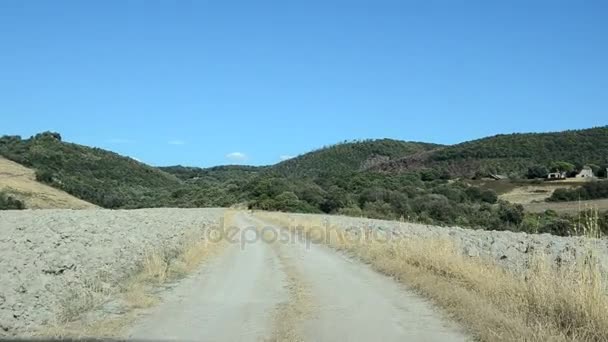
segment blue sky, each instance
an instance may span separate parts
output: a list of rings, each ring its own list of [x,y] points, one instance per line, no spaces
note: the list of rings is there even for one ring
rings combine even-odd
[[[318,147],[349,139],[384,137],[449,144],[499,133],[574,129],[608,124],[608,1],[311,1],[44,1],[0,0],[0,134],[30,135],[45,130],[59,131],[66,140],[109,149],[155,165],[181,164],[203,166],[231,163],[268,164]]]

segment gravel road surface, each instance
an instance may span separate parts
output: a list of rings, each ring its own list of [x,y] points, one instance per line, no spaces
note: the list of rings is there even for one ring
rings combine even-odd
[[[289,340],[318,341],[463,341],[468,339],[458,327],[443,318],[429,303],[387,277],[374,272],[370,268],[322,246],[306,244],[302,241],[279,242],[271,243],[255,237],[258,232],[250,227],[272,226],[245,214],[241,214],[236,220],[242,234],[247,237],[247,244],[233,243],[213,261],[202,267],[200,271],[166,293],[163,303],[141,317],[129,334],[129,338],[146,339],[198,340],[213,341],[258,341],[283,339],[285,335],[277,335],[283,326],[293,326]],[[289,309],[290,305],[299,305],[304,307]],[[293,298],[295,292],[301,297]]]

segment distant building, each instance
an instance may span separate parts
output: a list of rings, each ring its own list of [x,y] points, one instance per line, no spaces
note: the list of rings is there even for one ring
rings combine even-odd
[[[582,170],[574,177],[576,178],[594,178],[593,170],[588,166],[584,166]]]
[[[547,179],[550,180],[566,179],[566,172],[552,172],[554,173],[550,173],[547,175]]]

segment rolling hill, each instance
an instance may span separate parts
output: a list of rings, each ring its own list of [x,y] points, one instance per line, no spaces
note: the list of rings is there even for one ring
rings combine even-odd
[[[104,150],[61,141],[60,135],[56,133],[45,132],[28,139],[12,136],[7,136],[0,138],[0,155],[24,166],[34,169],[36,179],[86,201],[108,208],[153,207],[169,203],[168,199],[173,191],[180,188],[183,182],[176,177],[160,170],[124,156]]]
[[[368,140],[347,142],[326,147],[286,160],[270,167],[264,171],[286,177],[315,177],[367,170],[380,163],[387,162],[414,154],[431,150],[440,147],[441,145],[417,142],[409,142],[390,139],[380,139],[376,140]]]
[[[29,177],[84,200],[106,208],[179,207],[224,207],[237,206],[277,211],[327,213],[388,219],[403,219],[431,224],[443,224],[488,229],[506,229],[518,231],[537,231],[571,234],[575,220],[544,215],[541,223],[528,219],[520,205],[499,201],[494,191],[450,178],[448,171],[454,176],[468,176],[481,172],[520,173],[530,165],[560,161],[575,163],[602,163],[608,150],[608,127],[554,133],[501,135],[450,146],[384,139],[349,142],[326,147],[271,166],[222,166],[207,168],[176,166],[156,168],[112,152],[62,141],[60,134],[47,132],[25,139],[11,135],[0,138],[0,155],[32,170]]]
[[[263,166],[235,165],[226,165],[216,166],[208,168],[192,167],[177,165],[175,166],[157,167],[162,171],[169,173],[184,181],[195,182],[221,183],[229,181],[238,181],[247,180],[257,175],[262,171],[268,168]]]
[[[35,171],[4,158],[0,157],[0,191],[23,202],[28,209],[85,209],[98,208],[96,206],[50,186],[36,181],[35,176]]]
[[[529,167],[537,165],[548,166],[555,161],[565,161],[580,166],[587,164],[593,164],[604,167],[608,162],[608,126],[589,129],[547,133],[533,133],[498,135],[426,151],[395,160],[384,162],[373,167],[372,170],[392,173],[397,172],[415,171],[427,168],[434,168],[445,169],[454,177],[472,177],[476,174],[498,173],[507,175],[522,176]]]

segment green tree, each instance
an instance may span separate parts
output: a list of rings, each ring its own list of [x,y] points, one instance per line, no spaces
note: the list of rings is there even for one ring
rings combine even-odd
[[[551,168],[550,168],[552,172],[564,172],[569,173],[574,171],[575,169],[575,165],[571,163],[562,161],[556,161],[551,164]]]
[[[299,207],[300,201],[297,195],[293,192],[289,191],[286,191],[275,197],[275,204],[277,210],[286,211],[294,211]]]
[[[522,223],[524,216],[524,209],[522,205],[518,204],[511,204],[507,202],[500,202],[498,209],[498,215],[501,220],[509,225],[519,225]]]
[[[530,179],[542,178],[546,178],[549,171],[546,166],[540,165],[536,165],[528,168],[526,175],[527,178]]]
[[[52,184],[53,182],[53,174],[51,171],[45,170],[37,170],[35,173],[35,177],[38,182],[46,183],[48,184]]]
[[[497,202],[498,198],[497,194],[492,190],[483,190],[481,193],[480,198],[482,201],[488,203],[493,204]]]
[[[337,186],[332,186],[327,192],[327,196],[322,204],[320,209],[324,212],[331,213],[335,212],[339,209],[348,206],[348,200],[346,192],[341,188]]]

